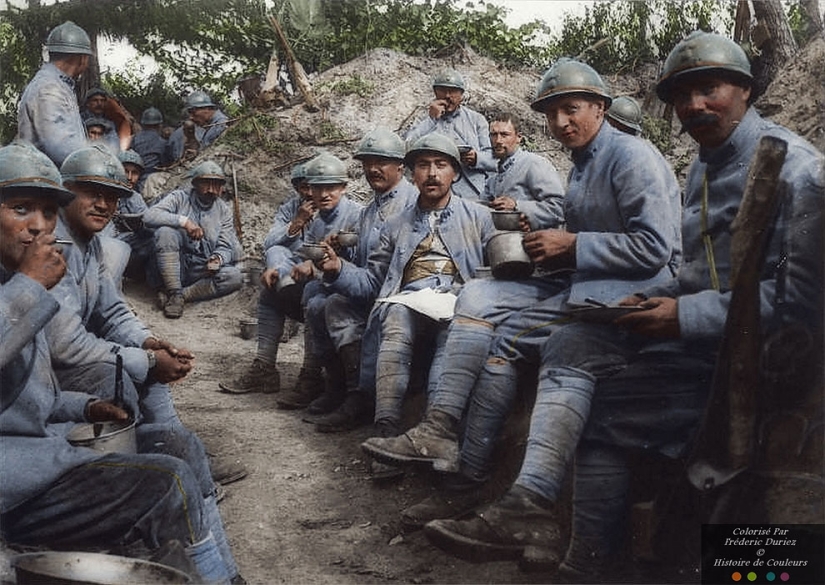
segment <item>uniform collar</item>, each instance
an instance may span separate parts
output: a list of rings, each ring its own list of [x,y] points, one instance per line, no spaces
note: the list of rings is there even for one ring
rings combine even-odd
[[[753,129],[758,122],[760,118],[753,107],[749,107],[746,113],[725,141],[717,147],[713,148],[706,148],[700,147],[699,154],[699,160],[709,165],[720,165],[731,159],[739,152],[745,150]]]

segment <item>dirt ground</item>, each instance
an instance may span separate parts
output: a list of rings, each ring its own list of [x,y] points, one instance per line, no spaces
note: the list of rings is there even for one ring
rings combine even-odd
[[[187,379],[173,386],[174,399],[183,422],[202,437],[210,453],[245,465],[249,477],[225,487],[226,497],[219,506],[242,574],[252,584],[287,583],[511,583],[529,580],[510,562],[475,565],[452,558],[429,545],[422,533],[402,534],[398,511],[428,495],[433,477],[425,472],[411,472],[399,482],[380,485],[370,481],[359,443],[369,436],[369,428],[336,435],[323,435],[301,420],[301,412],[277,410],[276,395],[252,394],[236,396],[218,392],[218,382],[239,374],[255,352],[255,341],[240,338],[238,319],[254,308],[255,286],[248,286],[226,298],[186,306],[184,316],[178,321],[167,320],[153,304],[153,298],[144,287],[127,282],[126,290],[131,306],[156,334],[189,348],[196,354],[196,369]],[[300,335],[281,346],[279,357],[283,387],[294,384],[303,356]]]

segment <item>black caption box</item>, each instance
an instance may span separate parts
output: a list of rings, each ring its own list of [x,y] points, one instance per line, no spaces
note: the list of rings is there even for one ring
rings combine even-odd
[[[756,525],[707,524],[702,526],[702,537],[701,584],[713,585],[749,584],[798,585],[803,584],[822,585],[825,581],[825,525],[817,524],[803,525],[760,524]]]

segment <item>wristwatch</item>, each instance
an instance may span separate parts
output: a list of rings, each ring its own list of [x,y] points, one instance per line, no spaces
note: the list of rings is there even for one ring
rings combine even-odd
[[[154,351],[150,349],[145,350],[148,362],[148,369],[151,370],[157,365],[157,358]]]

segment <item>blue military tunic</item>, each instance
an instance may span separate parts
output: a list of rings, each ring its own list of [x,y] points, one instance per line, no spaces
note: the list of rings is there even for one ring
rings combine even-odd
[[[74,151],[87,146],[87,138],[74,91],[75,83],[73,79],[63,73],[53,63],[45,63],[24,90],[18,108],[18,136],[34,145],[43,152],[59,167],[67,156]]]

